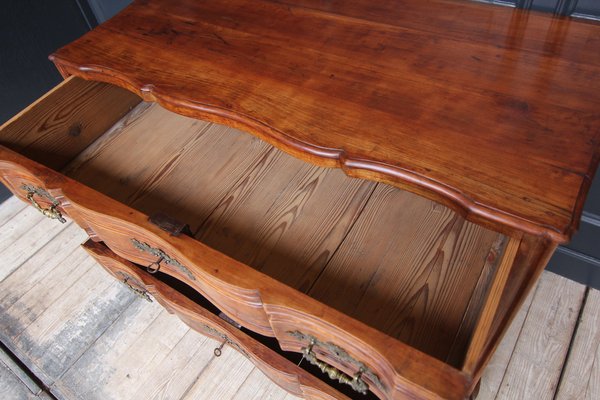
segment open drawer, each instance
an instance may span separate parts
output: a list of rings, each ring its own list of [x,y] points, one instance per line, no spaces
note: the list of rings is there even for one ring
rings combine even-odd
[[[553,248],[544,240],[522,235],[508,236],[465,220],[462,216],[446,206],[386,184],[349,178],[340,169],[329,169],[302,162],[248,134],[230,128],[177,115],[115,86],[71,77],[1,128],[0,178],[17,195],[27,201],[36,200],[37,207],[51,217],[70,216],[96,241],[101,241],[122,259],[168,274],[194,289],[243,327],[262,335],[275,337],[283,350],[301,353],[331,377],[345,383],[358,392],[370,391],[381,398],[464,398],[473,390],[482,370],[520,302],[537,277]]]
[[[289,392],[299,396],[309,396],[322,399],[348,399],[344,395],[320,381],[304,370],[251,337],[240,329],[224,315],[185,285],[178,285],[163,274],[161,279],[144,271],[144,270],[111,252],[105,245],[89,240],[81,246],[115,278],[121,281],[138,296],[150,302],[155,300],[193,329],[217,340],[224,346],[230,346],[244,355],[256,364],[259,369]],[[215,355],[220,356],[221,348],[215,348]]]

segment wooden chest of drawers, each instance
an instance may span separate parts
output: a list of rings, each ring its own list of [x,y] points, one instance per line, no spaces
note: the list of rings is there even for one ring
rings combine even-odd
[[[600,157],[600,25],[454,1],[323,2],[315,1],[207,1],[139,1],[105,24],[51,56],[66,80],[0,129],[0,179],[17,195],[59,223],[66,217],[75,220],[91,237],[84,246],[105,268],[143,298],[154,298],[192,327],[241,351],[286,390],[308,398],[395,398],[464,398],[472,393],[501,336],[557,245],[568,240],[577,226],[585,196]]]

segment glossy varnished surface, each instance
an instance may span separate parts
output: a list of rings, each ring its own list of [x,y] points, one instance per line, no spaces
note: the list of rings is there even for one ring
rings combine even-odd
[[[462,1],[334,1],[296,0],[287,2],[238,0],[217,1],[139,1],[115,18],[53,55],[61,72],[119,84],[182,114],[223,122],[251,132],[300,157],[322,165],[343,167],[348,174],[389,182],[446,203],[474,220],[505,231],[516,228],[537,234],[546,234],[559,242],[568,238],[577,224],[587,188],[598,161],[600,89],[600,25]]]

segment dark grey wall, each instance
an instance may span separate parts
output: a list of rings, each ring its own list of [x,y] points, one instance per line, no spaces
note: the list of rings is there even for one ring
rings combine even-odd
[[[558,248],[556,253],[550,261],[547,269],[574,280],[595,288],[600,289],[600,173],[597,173],[593,183],[584,207],[584,211],[579,230],[568,245],[562,246]]]
[[[107,20],[113,16],[120,11],[132,1],[130,0],[88,0],[89,5],[98,22],[101,23]]]
[[[3,0],[0,16],[0,125],[60,82],[61,78],[55,67],[48,59],[48,55],[58,48],[79,37],[95,25],[95,18],[89,11],[87,4],[74,0],[50,1],[26,0]],[[11,194],[0,184],[0,202],[6,199]]]
[[[475,0],[477,1],[511,6],[525,9],[529,9],[550,12],[559,15],[563,15],[595,19],[600,19],[600,0]]]

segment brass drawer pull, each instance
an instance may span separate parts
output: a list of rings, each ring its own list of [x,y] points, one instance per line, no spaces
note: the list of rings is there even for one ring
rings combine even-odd
[[[314,336],[297,331],[289,331],[288,334],[301,341],[308,341],[308,347],[302,347],[301,350],[304,358],[313,365],[317,366],[321,371],[325,373],[332,379],[336,379],[341,383],[350,385],[352,389],[360,393],[365,394],[369,389],[369,385],[362,379],[363,375],[381,391],[385,393],[385,388],[378,375],[362,362],[354,358],[344,349],[332,343],[320,341]],[[357,368],[357,372],[354,376],[350,376],[325,362],[317,359],[316,354],[313,350],[314,345],[320,347],[326,350],[332,357],[336,357],[341,363],[353,365]]]
[[[137,281],[126,274],[120,271],[117,273],[123,277],[122,281],[130,291],[131,291],[137,296],[151,303],[153,302],[148,292],[144,289],[143,289],[135,286],[140,286],[141,286]],[[131,281],[137,285],[133,286],[130,282]]]
[[[43,189],[38,187],[34,187],[30,185],[23,185],[22,188],[27,191],[26,199],[38,210],[45,216],[51,219],[56,219],[62,223],[66,223],[66,219],[62,216],[61,212],[57,209],[59,202],[52,196],[48,192]],[[52,205],[48,208],[44,208],[36,201],[34,197],[36,195],[45,197],[51,201]]]
[[[365,372],[363,368],[359,368],[358,372],[352,377],[341,371],[335,367],[330,365],[329,364],[318,359],[312,350],[314,345],[316,344],[315,340],[311,340],[308,347],[303,347],[302,352],[304,357],[309,363],[318,367],[322,372],[327,374],[330,379],[334,379],[341,383],[350,385],[352,389],[362,394],[366,394],[369,388],[368,384],[361,379],[362,374]]]

